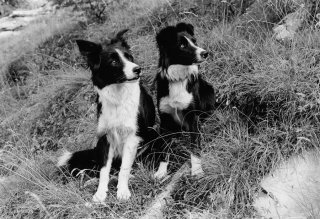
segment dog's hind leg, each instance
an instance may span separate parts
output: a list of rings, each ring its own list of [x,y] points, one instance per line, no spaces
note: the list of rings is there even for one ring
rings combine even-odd
[[[138,146],[141,141],[141,139],[135,135],[130,135],[124,144],[123,148],[122,161],[121,167],[120,169],[118,182],[117,189],[117,198],[120,200],[127,200],[130,198],[131,194],[128,185],[130,174],[133,163],[136,156]]]
[[[160,129],[161,133],[157,139],[155,144],[156,144],[157,155],[156,158],[156,163],[158,167],[157,171],[154,174],[154,178],[157,179],[161,179],[165,177],[168,173],[169,157],[170,149],[172,142],[172,135],[168,132],[164,131],[164,129]]]
[[[191,125],[190,126],[190,132],[192,148],[191,153],[191,175],[199,175],[203,174],[203,170],[202,168],[200,156],[201,148],[201,136],[200,131],[198,127],[198,118],[194,118],[193,120],[193,124]]]

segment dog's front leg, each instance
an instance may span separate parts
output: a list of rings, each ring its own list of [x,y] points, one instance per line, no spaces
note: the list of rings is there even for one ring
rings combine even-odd
[[[109,179],[110,177],[110,172],[113,159],[114,155],[114,149],[111,144],[111,146],[109,148],[106,164],[101,168],[100,173],[98,189],[93,197],[93,202],[101,203],[105,201],[107,195]]]
[[[137,151],[138,146],[140,142],[140,138],[135,135],[130,135],[127,139],[123,147],[122,162],[119,174],[117,189],[117,198],[120,200],[127,200],[130,198],[131,194],[128,185],[129,178],[131,170]]]

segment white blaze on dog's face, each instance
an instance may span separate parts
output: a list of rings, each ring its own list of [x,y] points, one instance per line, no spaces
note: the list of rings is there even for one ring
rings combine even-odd
[[[199,47],[190,39],[186,36],[184,36],[188,43],[188,46],[194,50],[195,51],[196,59],[197,62],[202,62],[207,58],[208,54],[209,53],[205,50]]]
[[[119,56],[123,64],[123,71],[125,75],[127,80],[130,81],[139,79],[141,71],[141,68],[136,64],[132,62],[134,60],[129,60],[132,58],[130,57],[125,57],[125,55],[121,50],[117,49],[115,49]]]

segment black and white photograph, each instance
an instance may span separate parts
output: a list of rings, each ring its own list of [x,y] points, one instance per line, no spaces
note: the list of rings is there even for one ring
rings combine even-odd
[[[320,219],[320,0],[0,0],[0,219],[220,219]]]

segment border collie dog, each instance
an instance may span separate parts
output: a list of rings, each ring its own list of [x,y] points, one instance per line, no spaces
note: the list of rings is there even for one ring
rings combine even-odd
[[[92,73],[92,81],[98,95],[97,100],[98,123],[97,132],[98,140],[96,148],[72,153],[68,152],[61,157],[57,166],[67,166],[69,171],[75,170],[91,169],[95,168],[100,170],[98,189],[93,197],[93,202],[103,202],[107,195],[110,171],[113,162],[116,158],[120,158],[121,164],[118,180],[117,191],[117,198],[121,200],[126,200],[130,198],[131,194],[129,190],[128,183],[130,172],[139,146],[143,146],[149,137],[148,128],[153,126],[155,121],[155,109],[152,98],[146,91],[139,80],[141,71],[140,67],[134,63],[129,46],[122,35],[128,30],[123,30],[116,35],[116,37],[107,42],[99,44],[83,40],[76,40],[81,54],[85,57]]]
[[[183,23],[179,23],[175,26],[169,26],[164,28],[157,34],[156,39],[160,55],[159,60],[159,66],[160,70],[156,77],[157,91],[157,104],[161,122],[160,127],[162,136],[178,132],[185,131],[190,133],[191,140],[194,145],[192,150],[191,161],[192,167],[191,171],[193,175],[201,173],[201,164],[199,159],[193,155],[199,152],[198,147],[200,144],[200,133],[197,122],[207,117],[214,108],[215,100],[215,95],[213,87],[200,76],[197,64],[202,62],[208,57],[208,52],[197,46],[194,34],[194,28],[191,24]],[[161,162],[159,169],[154,176],[161,178],[166,174],[167,162]]]

